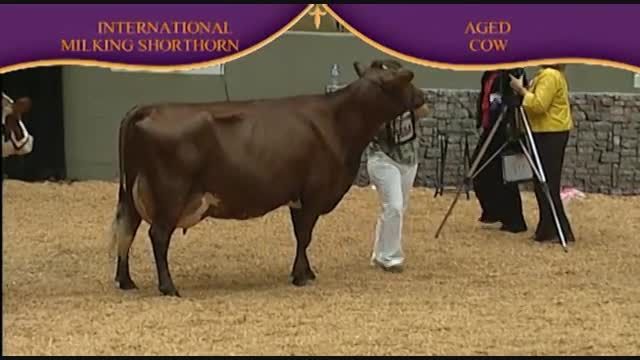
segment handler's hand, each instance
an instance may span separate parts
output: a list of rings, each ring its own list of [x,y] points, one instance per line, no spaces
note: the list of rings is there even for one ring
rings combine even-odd
[[[526,89],[524,88],[523,81],[523,76],[516,78],[513,75],[509,74],[509,75],[511,79],[510,85],[518,94],[523,95]]]

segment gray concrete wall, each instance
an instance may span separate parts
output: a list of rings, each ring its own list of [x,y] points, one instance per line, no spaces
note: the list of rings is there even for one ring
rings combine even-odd
[[[115,72],[104,68],[69,66],[63,70],[66,152],[69,178],[81,179],[111,179],[117,177],[117,132],[119,121],[129,108],[137,104],[161,101],[200,101],[225,99],[224,83],[219,76]],[[373,59],[387,56],[349,34],[331,33],[314,34],[306,33],[289,33],[247,57],[226,64],[226,77],[231,100],[258,98],[269,98],[301,94],[322,92],[327,81],[331,64],[338,63],[343,71],[343,82],[355,80],[352,64],[355,59],[367,63]],[[572,91],[622,92],[633,92],[638,90],[632,88],[633,77],[631,72],[597,66],[573,65],[568,68],[568,76]],[[416,84],[425,88],[464,89],[478,89],[480,72],[442,70],[406,64],[416,72]],[[531,77],[537,69],[527,69]]]
[[[620,195],[640,195],[640,94],[575,93],[570,96],[575,127],[571,134],[565,154],[565,162],[562,185],[578,187],[581,191]],[[471,156],[478,141],[478,135],[475,129],[475,106],[479,92],[475,90],[429,90],[426,95],[428,104],[433,110],[429,117],[420,120],[418,130],[421,159],[415,185],[433,187],[437,184],[436,173],[441,155],[440,146],[437,137],[440,132],[450,130],[456,131],[469,130],[469,152]],[[464,137],[457,135],[450,135],[446,158],[444,176],[444,185],[448,187],[456,187],[464,173]],[[360,186],[369,185],[369,180],[366,170],[366,154],[363,155],[361,167],[356,182]]]

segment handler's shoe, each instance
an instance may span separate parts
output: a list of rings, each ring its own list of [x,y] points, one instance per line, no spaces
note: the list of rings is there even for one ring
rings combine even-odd
[[[477,220],[480,222],[486,224],[491,224],[495,223],[500,222],[500,218],[498,217],[490,216],[484,213],[483,213],[479,219]]]
[[[526,225],[527,224],[521,223],[511,224],[507,223],[503,223],[500,229],[501,231],[505,231],[513,233],[517,233],[526,232],[528,229]]]
[[[390,265],[386,265],[375,259],[372,259],[372,265],[378,267],[387,272],[396,273],[402,273],[404,270],[404,266],[401,264]]]

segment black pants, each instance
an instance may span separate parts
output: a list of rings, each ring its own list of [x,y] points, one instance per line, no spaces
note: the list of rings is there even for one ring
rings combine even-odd
[[[513,183],[505,184],[503,180],[501,155],[498,155],[483,169],[473,181],[473,185],[474,191],[482,209],[481,221],[486,222],[502,222],[503,229],[518,232],[526,230],[526,224],[523,214],[521,197],[518,185]],[[505,143],[507,137],[503,125],[497,131],[481,160],[478,169]],[[490,129],[484,131],[481,135],[472,157],[474,160],[478,155],[480,150],[489,135]],[[509,145],[506,150],[507,151],[514,145]]]
[[[565,237],[569,241],[575,241],[574,235],[564,209],[560,194],[561,186],[562,172],[566,148],[570,134],[568,130],[563,132],[533,133],[537,149],[547,181],[552,199],[558,215]],[[542,241],[553,240],[558,235],[552,212],[547,198],[540,184],[536,177],[535,186],[535,193],[539,209],[539,221],[536,230],[536,241]]]

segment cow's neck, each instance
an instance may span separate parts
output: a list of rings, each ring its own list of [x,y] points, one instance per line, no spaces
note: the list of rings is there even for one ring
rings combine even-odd
[[[334,104],[336,111],[336,126],[340,129],[339,136],[344,147],[348,149],[348,153],[359,159],[367,146],[385,123],[399,116],[401,112],[395,111],[388,106],[381,105],[379,99],[379,94],[371,91],[370,84],[354,83],[342,91],[336,94],[334,98]]]

